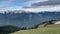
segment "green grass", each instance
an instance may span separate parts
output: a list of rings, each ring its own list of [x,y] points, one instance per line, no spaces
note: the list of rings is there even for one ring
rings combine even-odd
[[[11,33],[14,34],[60,34],[60,25],[52,24],[53,25],[49,25],[45,27],[43,27],[43,25],[40,26],[36,29],[24,30],[22,30],[17,32]]]

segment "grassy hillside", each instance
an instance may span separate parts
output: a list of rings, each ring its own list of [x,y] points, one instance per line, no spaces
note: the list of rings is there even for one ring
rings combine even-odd
[[[60,34],[60,25],[51,24],[53,25],[49,25],[45,27],[42,25],[40,26],[36,29],[24,30],[23,30],[16,32],[10,34]]]

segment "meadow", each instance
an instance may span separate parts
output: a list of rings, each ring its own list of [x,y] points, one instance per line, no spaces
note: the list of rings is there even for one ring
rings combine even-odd
[[[60,24],[50,24],[52,25],[47,25],[45,28],[44,25],[40,25],[37,29],[33,29],[25,30],[21,30],[10,34],[60,34]]]

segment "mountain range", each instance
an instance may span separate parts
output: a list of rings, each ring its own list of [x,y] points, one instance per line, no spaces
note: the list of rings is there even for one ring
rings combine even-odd
[[[30,27],[43,22],[45,21],[52,20],[60,20],[60,12],[48,12],[50,11],[46,12],[37,12],[39,13],[30,12],[20,11],[22,12],[17,11],[13,12],[15,11],[11,12],[13,11],[7,11],[9,12],[0,13],[0,26],[9,25],[11,25],[21,27]]]

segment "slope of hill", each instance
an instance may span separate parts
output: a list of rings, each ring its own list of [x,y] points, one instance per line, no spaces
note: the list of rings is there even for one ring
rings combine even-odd
[[[0,26],[0,34],[7,34],[18,31],[20,30],[20,28],[15,26],[7,25],[5,26]]]
[[[40,26],[36,29],[27,30],[23,30],[16,32],[10,34],[60,34],[60,25],[52,24],[50,25],[49,25],[45,27],[43,27],[43,25]]]

